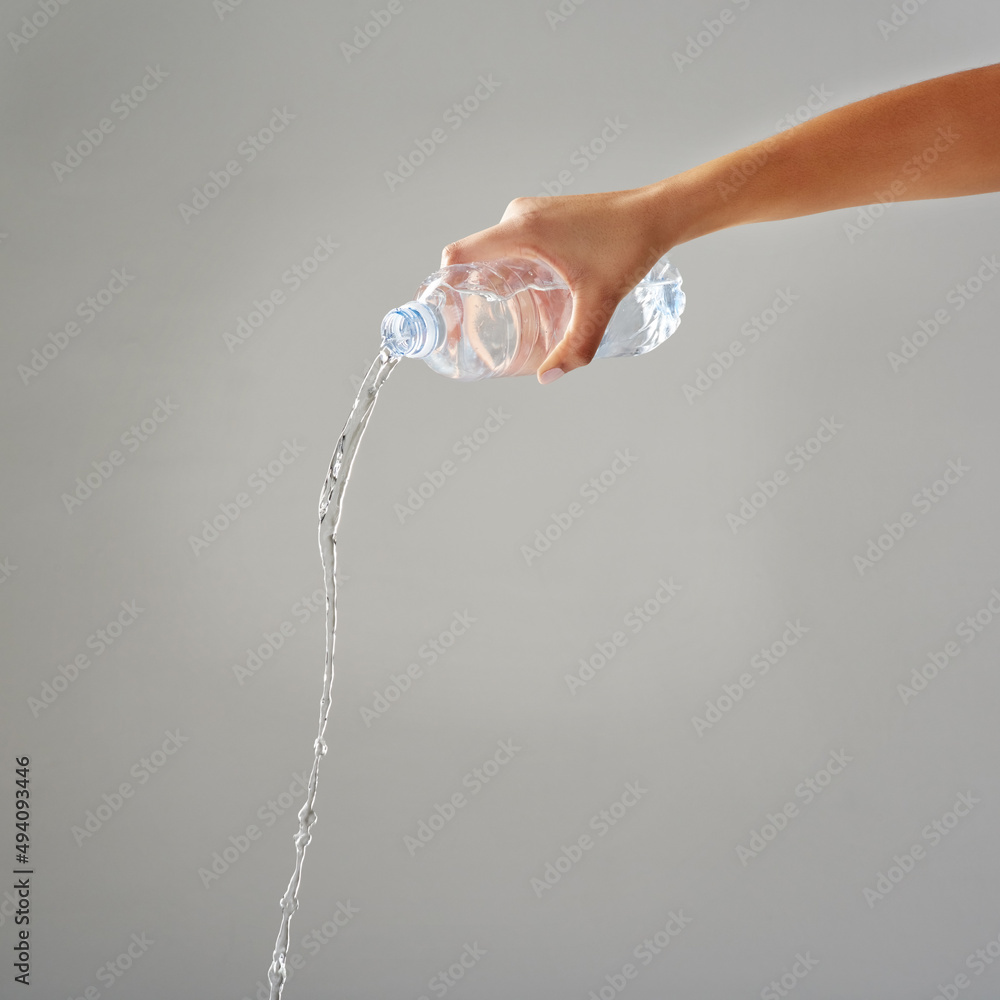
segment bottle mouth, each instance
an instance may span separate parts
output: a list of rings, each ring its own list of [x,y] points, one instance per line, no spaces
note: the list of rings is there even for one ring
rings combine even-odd
[[[441,331],[437,313],[425,304],[415,300],[390,311],[384,318],[381,325],[382,343],[393,355],[415,358],[424,358],[430,355],[438,345]]]

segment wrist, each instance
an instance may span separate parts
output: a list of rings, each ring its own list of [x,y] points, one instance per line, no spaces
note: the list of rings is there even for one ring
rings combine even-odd
[[[638,190],[653,229],[653,240],[665,253],[673,247],[724,229],[770,218],[772,196],[769,192],[776,182],[773,166],[783,158],[784,144],[776,136],[756,144],[707,162]]]
[[[723,229],[738,225],[751,220],[742,216],[747,208],[747,191],[732,182],[734,167],[731,156],[718,158],[640,189],[653,231],[653,240],[665,253],[673,247]]]

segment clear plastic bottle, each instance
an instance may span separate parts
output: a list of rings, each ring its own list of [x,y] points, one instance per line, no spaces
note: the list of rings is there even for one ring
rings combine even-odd
[[[550,267],[540,260],[506,258],[443,268],[424,280],[413,300],[389,312],[382,322],[382,343],[394,355],[423,359],[434,371],[456,380],[471,381],[494,377],[534,374],[566,330],[570,319],[572,304],[570,289]],[[677,329],[685,302],[679,273],[664,256],[617,307],[594,358],[624,357],[647,353],[662,343]]]

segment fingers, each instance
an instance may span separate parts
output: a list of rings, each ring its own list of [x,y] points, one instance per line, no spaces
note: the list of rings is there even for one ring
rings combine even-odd
[[[573,369],[589,364],[598,350],[610,320],[621,298],[609,293],[590,293],[582,291],[574,296],[573,309],[569,325],[563,337],[538,368],[537,377],[541,384],[548,384]]]

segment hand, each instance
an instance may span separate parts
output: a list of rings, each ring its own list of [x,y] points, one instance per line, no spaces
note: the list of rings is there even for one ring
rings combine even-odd
[[[615,308],[670,248],[657,239],[651,189],[640,189],[581,195],[514,199],[508,206],[499,224],[447,246],[442,253],[441,267],[507,257],[542,259],[562,277],[571,291],[573,304],[570,322],[565,334],[538,368],[538,381],[545,385],[564,373],[588,364],[596,353]]]

